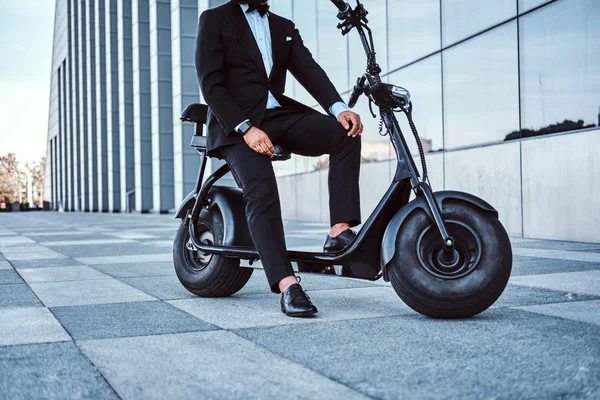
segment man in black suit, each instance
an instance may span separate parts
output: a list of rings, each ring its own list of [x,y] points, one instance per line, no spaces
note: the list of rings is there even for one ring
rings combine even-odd
[[[356,234],[349,228],[360,224],[359,179],[362,124],[358,115],[350,111],[321,67],[316,63],[292,21],[271,13],[265,0],[233,0],[221,6],[203,12],[200,18],[195,57],[197,73],[202,92],[209,109],[208,122],[208,154],[225,159],[230,166],[235,180],[243,190],[249,229],[273,292],[281,294],[281,310],[289,316],[312,316],[318,311],[298,283],[287,255],[277,184],[270,158],[274,151],[273,142],[296,154],[307,156],[330,155],[329,185],[331,229],[324,246],[325,251],[338,251],[348,245]],[[326,116],[283,95],[288,69],[330,115]]]

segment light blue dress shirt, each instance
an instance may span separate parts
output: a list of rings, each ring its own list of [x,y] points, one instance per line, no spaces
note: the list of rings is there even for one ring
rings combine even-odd
[[[270,29],[269,23],[267,15],[261,16],[258,11],[246,12],[249,8],[248,4],[239,4],[247,20],[261,53],[267,75],[270,75],[273,66],[272,45]],[[342,102],[337,102],[330,107],[329,112],[337,118],[339,114],[350,109]],[[269,90],[266,109],[270,109],[282,107]],[[235,128],[238,129],[245,121],[244,121]]]

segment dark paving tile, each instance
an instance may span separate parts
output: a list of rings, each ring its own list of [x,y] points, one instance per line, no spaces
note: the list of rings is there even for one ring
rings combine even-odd
[[[75,343],[53,343],[0,347],[0,399],[43,399],[47,400],[80,399],[115,399],[119,398],[91,362],[81,352]]]
[[[597,299],[598,297],[594,296],[537,288],[508,284],[504,292],[494,305],[500,307],[510,307],[530,305],[568,302]]]
[[[174,272],[170,275],[166,276],[134,277],[130,278],[118,278],[123,282],[140,290],[152,296],[162,300],[176,300],[181,299],[196,298],[196,296],[185,289],[179,281]]]
[[[600,251],[600,244],[596,243],[590,243],[574,242],[564,241],[542,240],[531,240],[533,241],[520,242],[511,244],[514,247],[524,248],[547,249],[551,250],[574,251],[580,251],[594,249],[592,250]]]
[[[80,306],[56,307],[50,309],[54,315],[74,339],[95,339],[151,335],[198,331],[203,331],[219,329],[215,326],[194,317],[166,303],[158,301],[148,302],[120,303]]]
[[[511,275],[516,276],[534,275],[567,272],[594,270],[600,269],[600,263],[580,261],[556,259],[549,259],[521,256],[513,256],[513,269]]]
[[[0,285],[9,284],[13,284],[24,283],[24,282],[20,276],[15,270],[11,269],[4,269],[0,270]]]
[[[134,243],[101,244],[80,245],[60,246],[45,246],[51,249],[67,256],[74,258],[106,256],[133,255],[148,254],[160,254],[165,253],[165,248],[153,248],[153,247],[134,242]]]
[[[600,358],[594,355],[600,353],[600,334],[597,326],[507,309],[492,309],[474,318],[463,320],[436,320],[418,316],[406,316],[245,329],[234,331],[239,335],[349,387],[377,399],[394,399],[537,398],[542,399],[565,398],[600,398]]]
[[[11,261],[11,263],[16,269],[23,268],[39,268],[52,267],[75,266],[83,265],[83,264],[75,260],[68,258],[63,259],[31,260],[19,260]]]
[[[156,276],[175,275],[173,263],[169,261],[170,262],[152,262],[130,263],[107,264],[93,265],[93,268],[108,275],[119,278],[124,277],[137,277]]]
[[[19,284],[9,284],[0,286],[0,308],[17,307],[29,307],[42,306],[42,304],[30,288],[26,284],[23,283]]]

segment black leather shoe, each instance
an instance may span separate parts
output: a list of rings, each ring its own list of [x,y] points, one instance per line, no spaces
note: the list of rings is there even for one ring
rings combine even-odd
[[[299,284],[293,284],[282,293],[281,300],[281,308],[282,312],[291,317],[309,317],[315,315],[318,311],[302,288]]]
[[[324,245],[324,252],[334,252],[342,250],[349,245],[356,236],[356,235],[351,229],[347,229],[338,235],[339,236],[333,237],[327,236]]]

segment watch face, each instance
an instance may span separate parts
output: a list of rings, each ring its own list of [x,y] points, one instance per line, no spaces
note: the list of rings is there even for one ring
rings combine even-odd
[[[245,122],[240,128],[240,132],[243,134],[245,134],[251,127],[252,126],[251,123],[247,122]]]

